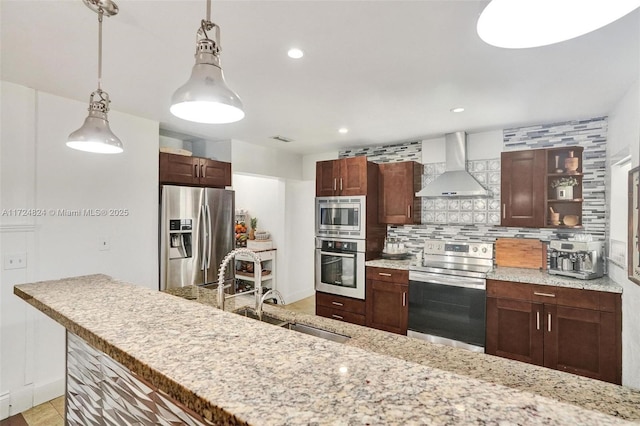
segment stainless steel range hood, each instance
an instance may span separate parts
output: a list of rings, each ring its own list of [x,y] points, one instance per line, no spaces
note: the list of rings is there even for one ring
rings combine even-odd
[[[424,197],[485,197],[489,196],[489,191],[482,186],[466,169],[466,132],[456,132],[445,135],[446,161],[446,165],[445,172],[418,192],[415,196]]]

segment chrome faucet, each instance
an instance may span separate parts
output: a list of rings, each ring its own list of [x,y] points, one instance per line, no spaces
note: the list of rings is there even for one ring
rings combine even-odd
[[[276,298],[280,304],[285,305],[284,299],[282,295],[279,291],[273,289],[269,289],[268,291],[263,294],[258,303],[255,310],[259,320],[262,320],[262,314],[264,302],[269,298]]]
[[[237,254],[245,254],[250,256],[254,261],[255,266],[253,271],[256,271],[254,288],[255,296],[255,302],[256,310],[260,303],[262,290],[262,274],[261,259],[258,254],[246,248],[237,248],[228,253],[222,261],[219,268],[218,281],[218,308],[224,310],[225,301],[224,284],[225,271],[228,264]]]

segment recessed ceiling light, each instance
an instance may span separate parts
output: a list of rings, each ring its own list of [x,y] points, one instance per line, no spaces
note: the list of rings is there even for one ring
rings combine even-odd
[[[638,0],[620,0],[614,1],[608,0],[588,1],[566,0],[522,0],[518,1],[504,0],[492,0],[483,11],[477,22],[477,33],[482,40],[491,45],[504,48],[528,48],[549,45],[574,38],[598,29],[626,15],[638,7]]]
[[[450,112],[457,113],[459,113],[464,111],[466,110],[462,107],[457,107],[450,109]]]
[[[339,129],[338,128],[338,132],[342,134],[345,134],[349,132],[348,128],[343,127]]]
[[[288,50],[288,55],[290,58],[297,59],[301,58],[304,56],[304,52],[300,49],[296,48],[292,48]]]

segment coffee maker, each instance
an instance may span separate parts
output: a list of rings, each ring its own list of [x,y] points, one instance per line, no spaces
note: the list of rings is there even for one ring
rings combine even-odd
[[[549,274],[568,276],[581,279],[591,279],[602,277],[604,273],[604,243],[592,241],[578,241],[552,240],[549,245],[550,255]]]

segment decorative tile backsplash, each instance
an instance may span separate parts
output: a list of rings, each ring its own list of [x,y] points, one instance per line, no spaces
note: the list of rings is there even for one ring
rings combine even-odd
[[[467,169],[492,195],[488,198],[422,198],[422,225],[388,226],[388,235],[399,239],[413,252],[420,251],[425,239],[449,239],[492,242],[497,238],[517,237],[538,239],[547,241],[572,231],[548,228],[509,228],[500,226],[500,158],[484,160],[467,161]],[[589,119],[508,129],[503,130],[503,151],[573,146],[583,146],[583,154],[583,232],[592,234],[596,239],[604,239],[606,226],[605,177],[606,145],[608,123],[607,116]],[[369,161],[379,163],[409,161],[421,161],[421,141],[400,144],[341,151],[339,158],[367,155]],[[424,167],[423,187],[445,171],[445,163],[426,163]]]

